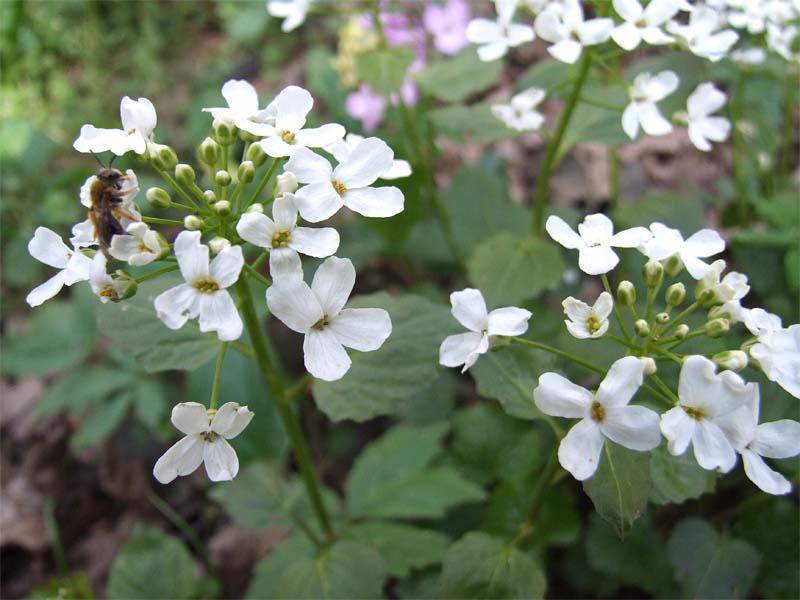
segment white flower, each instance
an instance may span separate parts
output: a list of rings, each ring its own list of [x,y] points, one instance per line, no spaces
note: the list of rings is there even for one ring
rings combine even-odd
[[[285,170],[293,172],[300,183],[307,184],[295,192],[295,203],[304,219],[311,222],[318,222],[333,216],[343,205],[367,217],[390,217],[403,211],[404,199],[402,192],[397,187],[368,187],[391,168],[393,161],[393,152],[386,143],[375,137],[363,139],[334,170],[327,160],[305,148],[298,148],[286,163]]]
[[[64,285],[70,286],[77,282],[89,280],[90,275],[91,259],[81,253],[66,246],[61,237],[51,230],[45,227],[38,227],[28,245],[28,251],[33,258],[49,266],[60,269],[55,275],[31,291],[26,298],[26,302],[32,307],[38,306],[58,293]]]
[[[703,356],[689,356],[684,360],[679,379],[679,405],[661,415],[661,431],[667,439],[669,452],[675,456],[683,454],[691,442],[696,460],[701,467],[708,470],[718,469],[722,472],[729,472],[736,463],[736,454],[726,432],[734,433],[744,413],[740,409],[747,411],[752,402],[758,402],[758,386],[753,383],[745,383],[737,374],[727,370],[716,375],[714,363]]]
[[[477,51],[480,59],[487,62],[499,59],[506,54],[509,48],[517,47],[534,39],[534,30],[530,26],[512,22],[518,0],[495,0],[495,6],[498,14],[497,21],[480,18],[471,20],[468,25],[466,31],[467,38],[471,43],[480,45]]]
[[[728,10],[726,15],[727,21],[730,25],[738,29],[747,29],[750,33],[755,34],[763,33],[767,23],[769,4],[763,0],[727,0]]]
[[[614,362],[595,394],[555,373],[543,373],[533,393],[534,403],[544,413],[552,416],[582,419],[570,429],[559,445],[558,454],[560,464],[578,480],[583,481],[594,474],[599,464],[605,438],[625,447],[637,451],[649,451],[660,444],[659,419],[657,412],[642,406],[630,406],[629,402],[643,382],[644,364],[636,357],[628,356]]]
[[[116,259],[125,261],[134,266],[140,266],[148,264],[162,256],[165,248],[159,233],[149,228],[148,224],[141,222],[133,222],[126,229],[126,235],[114,235],[109,246],[109,254]]]
[[[571,64],[576,62],[580,56],[585,46],[600,44],[608,40],[614,27],[614,21],[609,18],[599,18],[584,20],[584,13],[579,0],[564,0],[558,7],[552,5],[537,16],[534,26],[537,35],[554,44],[548,48],[548,52],[555,58],[560,61]]]
[[[562,302],[564,313],[570,318],[565,323],[571,335],[579,339],[596,339],[602,337],[607,331],[609,327],[608,317],[613,307],[613,297],[607,292],[602,292],[592,306],[570,296]]]
[[[767,26],[767,44],[769,48],[780,55],[786,60],[792,62],[797,62],[800,57],[800,54],[794,49],[795,45],[795,39],[800,32],[800,28],[794,25],[789,25],[783,26],[770,23]]]
[[[742,309],[742,320],[749,331],[756,336],[783,329],[782,321],[780,317],[768,312],[761,308],[756,308],[752,309]]]
[[[689,273],[694,279],[698,280],[704,276],[710,265],[699,259],[708,257],[721,252],[725,249],[725,241],[716,231],[709,229],[704,229],[695,233],[685,240],[679,230],[668,227],[659,222],[655,222],[650,225],[652,238],[644,242],[639,249],[648,258],[661,261],[675,255],[679,257]]]
[[[710,151],[712,147],[710,141],[721,142],[727,139],[732,125],[727,118],[719,116],[711,116],[711,114],[719,110],[726,103],[726,95],[715,87],[713,83],[704,83],[699,85],[693,93],[687,98],[687,113],[685,117],[687,122],[689,138],[695,147],[702,151]]]
[[[298,253],[319,258],[327,257],[335,253],[339,246],[340,238],[336,230],[332,228],[315,229],[297,226],[298,211],[293,201],[294,194],[287,192],[273,202],[273,219],[261,213],[244,213],[236,226],[237,233],[245,240],[260,247],[270,249],[270,273],[273,279],[283,276],[296,274],[302,277],[302,268]]]
[[[777,383],[785,390],[796,398],[800,398],[800,324],[796,324],[787,328],[767,331],[758,335],[758,342],[750,350],[750,355],[757,360],[767,378]]]
[[[139,191],[138,180],[133,170],[128,169],[124,178],[122,178],[119,192],[122,201],[117,212],[120,214],[120,223],[124,229],[132,223],[140,222],[141,216],[133,200]],[[76,248],[92,246],[97,244],[94,225],[89,219],[72,226],[70,242]],[[91,208],[92,204],[90,196],[90,190],[92,185],[97,179],[96,175],[91,175],[84,183],[80,189],[79,196],[81,204],[87,208]],[[126,214],[134,218],[127,218]]]
[[[749,292],[750,287],[747,283],[747,275],[731,271],[721,278],[722,273],[726,267],[725,261],[720,259],[713,262],[699,280],[695,292],[696,298],[712,301],[716,304],[723,304],[729,301],[739,301]]]
[[[267,3],[267,10],[271,16],[284,19],[281,28],[283,32],[288,32],[292,31],[304,23],[311,4],[313,0],[269,0]]]
[[[544,123],[544,115],[533,109],[545,98],[545,90],[533,87],[513,96],[509,104],[496,104],[491,106],[492,113],[500,120],[504,122],[508,127],[518,131],[538,130]]]
[[[753,47],[751,48],[735,50],[730,54],[731,60],[738,65],[750,67],[760,65],[764,63],[767,57],[766,51],[760,47]]]
[[[222,95],[228,103],[228,107],[219,107],[203,108],[203,112],[210,112],[215,119],[222,119],[231,123],[240,129],[257,136],[267,136],[273,131],[274,115],[269,107],[263,110],[259,109],[257,92],[251,84],[244,80],[229,80],[223,84],[221,91]]]
[[[707,6],[698,6],[690,13],[689,22],[686,26],[671,20],[667,25],[667,30],[676,37],[694,54],[715,62],[725,57],[732,46],[738,39],[738,34],[732,30],[717,31],[724,22],[717,10]]]
[[[325,147],[326,151],[330,152],[339,163],[343,163],[362,140],[366,139],[362,136],[357,134],[349,133],[345,138],[329,146]],[[394,159],[390,168],[383,174],[379,177],[380,179],[391,180],[410,176],[412,172],[410,163],[406,160]]]
[[[672,131],[672,124],[662,116],[657,107],[656,103],[671,94],[679,87],[679,77],[673,71],[663,71],[654,76],[649,73],[641,73],[635,77],[629,93],[630,102],[626,107],[622,116],[622,127],[626,134],[632,139],[636,138],[640,124],[646,135],[663,135]]]
[[[638,47],[642,40],[651,45],[659,45],[671,43],[675,39],[664,33],[661,27],[681,9],[682,0],[652,0],[644,9],[638,0],[613,0],[613,5],[617,13],[623,18],[625,22],[615,27],[611,35],[612,39],[622,48],[629,51]]]
[[[91,262],[89,282],[93,292],[99,299],[104,304],[110,301],[116,301],[122,298],[130,283],[122,280],[115,280],[107,274],[107,260],[105,256],[102,252],[97,252]]]
[[[199,328],[201,332],[216,331],[220,340],[229,341],[238,339],[242,335],[243,323],[227,288],[237,281],[244,262],[240,245],[223,249],[209,264],[209,248],[200,243],[201,232],[197,231],[182,231],[175,240],[174,251],[185,282],[160,294],[153,302],[159,318],[171,329],[179,329],[190,319],[199,318]]]
[[[390,316],[386,310],[375,308],[343,309],[355,283],[355,270],[350,260],[331,256],[322,263],[315,274],[310,288],[301,278],[289,277],[276,279],[266,293],[267,304],[271,312],[289,328],[305,335],[303,347],[305,367],[311,375],[319,379],[330,381],[341,379],[351,367],[351,361],[344,347],[364,352],[379,349],[391,333],[392,327]]]
[[[179,476],[187,475],[195,471],[203,461],[210,481],[227,481],[235,478],[239,468],[238,457],[228,441],[240,434],[255,415],[247,406],[241,406],[233,402],[226,403],[217,411],[207,411],[204,405],[194,402],[185,402],[177,405],[172,410],[171,421],[176,428],[187,435],[166,451],[155,464],[153,471],[155,478],[162,484],[169,483]]]
[[[613,223],[606,215],[598,214],[588,215],[578,227],[578,234],[562,219],[556,216],[550,216],[546,223],[546,230],[553,240],[567,248],[579,250],[579,267],[585,273],[592,275],[598,275],[606,273],[614,268],[620,260],[612,248],[616,247],[635,248],[650,238],[652,234],[646,228],[637,227],[622,231],[616,234],[613,233]]]
[[[121,100],[120,109],[122,129],[101,129],[89,124],[82,125],[79,137],[74,141],[73,146],[77,151],[84,153],[99,153],[109,151],[117,155],[122,155],[131,150],[141,155],[146,151],[148,142],[152,141],[152,133],[157,123],[157,116],[153,104],[146,98],[141,97],[135,101],[126,96]]]
[[[515,307],[499,308],[488,312],[483,296],[479,290],[470,288],[450,294],[453,315],[460,324],[467,328],[470,332],[449,336],[444,339],[440,347],[439,363],[447,367],[457,367],[463,365],[462,373],[469,369],[477,360],[479,356],[487,351],[496,340],[497,336],[514,336],[523,334],[527,330],[528,322],[532,315],[530,311]]]
[[[271,105],[275,111],[275,125],[264,125],[262,131],[258,134],[267,136],[259,143],[267,155],[274,157],[284,157],[289,156],[297,149],[303,147],[312,147],[316,148],[330,145],[343,137],[345,133],[344,127],[338,124],[330,123],[311,129],[304,129],[306,118],[313,106],[314,101],[310,93],[306,90],[297,86],[288,86],[281,91]]]

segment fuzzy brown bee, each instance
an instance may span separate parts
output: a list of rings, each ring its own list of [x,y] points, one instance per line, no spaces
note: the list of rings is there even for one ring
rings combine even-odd
[[[108,256],[108,248],[114,235],[126,233],[119,219],[124,217],[132,221],[140,221],[138,217],[124,208],[122,186],[127,177],[117,169],[105,167],[99,171],[89,190],[90,204],[89,217],[94,227],[95,238],[103,252]]]

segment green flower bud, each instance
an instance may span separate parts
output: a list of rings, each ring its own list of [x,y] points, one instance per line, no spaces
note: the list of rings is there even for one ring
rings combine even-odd
[[[657,366],[655,360],[651,357],[639,357],[640,362],[644,365],[644,374],[648,376],[657,373]]]
[[[248,149],[245,158],[249,161],[253,163],[256,168],[260,167],[267,160],[267,156],[260,144],[254,142]]]
[[[255,169],[254,164],[250,161],[243,161],[239,166],[237,172],[237,177],[240,182],[245,184],[249,183],[253,180],[255,173]]]
[[[251,213],[264,213],[264,208],[263,204],[259,203],[254,203],[247,207],[246,211],[244,212]]]
[[[247,132],[243,130],[239,130],[238,134],[240,139],[246,143],[253,143],[257,141],[261,138],[251,133]]]
[[[212,255],[216,255],[224,249],[231,246],[230,240],[222,237],[216,237],[207,242]]]
[[[730,329],[730,323],[727,319],[721,318],[717,318],[709,321],[704,325],[705,334],[712,338],[718,338],[727,334]]]
[[[234,143],[237,136],[238,130],[231,120],[219,118],[215,118],[212,124],[215,139],[221,146],[228,146]]]
[[[155,260],[160,260],[166,257],[170,254],[171,250],[170,245],[160,232],[153,230],[157,237],[159,245],[160,250],[158,255]]]
[[[671,285],[667,289],[665,295],[665,299],[668,306],[674,307],[679,305],[684,301],[686,294],[686,290],[684,284],[679,282]]]
[[[178,159],[177,155],[173,149],[166,145],[152,143],[148,145],[148,150],[151,162],[157,168],[163,170],[173,170],[178,163]]]
[[[655,318],[655,322],[661,325],[663,325],[669,322],[670,318],[669,314],[665,312],[661,312],[656,314]]]
[[[667,276],[672,278],[677,276],[683,269],[684,266],[682,261],[679,256],[676,254],[665,259],[664,263],[665,272]]]
[[[726,369],[734,371],[739,371],[745,368],[748,364],[748,358],[746,353],[740,350],[735,350],[731,351],[724,351],[716,354],[712,357],[712,361],[721,369]]]
[[[223,216],[229,215],[231,210],[231,206],[229,201],[225,200],[222,200],[217,202],[213,205],[213,209],[219,214]]]
[[[196,176],[194,169],[190,165],[181,163],[175,166],[175,179],[182,184],[186,186],[191,186],[195,181]]]
[[[645,281],[648,288],[654,288],[660,285],[663,280],[664,272],[664,266],[658,261],[650,259],[644,266],[643,271]]]
[[[204,225],[204,221],[195,215],[187,215],[183,221],[184,227],[186,230],[193,231],[202,229]]]
[[[675,330],[674,335],[677,339],[681,340],[685,339],[688,334],[690,330],[689,326],[685,324],[679,324]]]
[[[207,165],[214,166],[218,161],[220,153],[220,148],[216,141],[210,137],[206,137],[198,148],[198,156],[201,161]]]
[[[709,308],[723,304],[724,302],[718,295],[715,289],[707,287],[701,290],[698,288],[696,291],[696,297],[699,304],[705,308]]]
[[[636,289],[631,282],[626,280],[627,281],[620,281],[617,287],[617,301],[624,306],[633,306],[636,302]]]
[[[641,337],[647,337],[650,333],[650,329],[647,321],[643,319],[638,319],[634,324],[634,330],[637,335]]]
[[[211,190],[207,190],[203,192],[205,202],[209,205],[213,205],[217,200],[217,197],[215,193]]]
[[[215,180],[217,184],[224,187],[229,186],[232,180],[231,176],[229,172],[225,170],[216,171]]]
[[[171,197],[164,189],[157,187],[152,187],[147,190],[146,195],[146,199],[151,206],[162,209],[168,208],[171,204]]]
[[[276,177],[275,197],[279,197],[286,193],[294,193],[298,188],[298,181],[294,173],[287,171]]]
[[[116,302],[127,299],[135,295],[138,289],[138,284],[134,278],[123,270],[117,270],[115,274],[112,276],[114,293],[116,293],[116,297],[113,295],[110,296],[111,301]]]

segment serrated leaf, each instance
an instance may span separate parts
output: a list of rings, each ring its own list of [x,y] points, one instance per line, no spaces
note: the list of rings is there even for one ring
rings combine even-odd
[[[403,84],[409,67],[414,60],[414,55],[411,49],[405,45],[396,47],[372,50],[358,55],[357,60],[358,73],[362,81],[370,85],[376,93],[384,95],[399,91]]]
[[[333,382],[315,381],[313,391],[316,404],[330,418],[335,421],[350,419],[360,422],[380,415],[393,414],[409,396],[428,387],[439,377],[438,350],[443,339],[459,328],[444,304],[436,304],[420,296],[408,295],[393,297],[384,293],[356,298],[347,307],[379,307],[388,310],[392,320],[392,334],[378,351],[365,353],[351,352],[353,365],[343,379]]]
[[[395,577],[405,577],[411,569],[418,569],[440,562],[445,553],[450,542],[449,538],[440,532],[388,521],[368,521],[352,525],[346,532],[347,537],[353,538],[369,544],[375,548],[383,558],[388,574]]]
[[[474,599],[493,598],[526,599],[543,597],[545,589],[545,577],[540,567],[534,559],[520,551],[507,541],[477,532],[470,532],[451,546],[445,557],[439,585],[439,596],[443,598],[470,598]]]
[[[597,471],[592,477],[583,484],[584,490],[591,499],[598,514],[612,525],[620,538],[624,538],[636,519],[644,513],[651,490],[650,469],[650,456],[648,452],[636,452],[606,440]]]
[[[163,291],[180,284],[179,277],[165,276],[141,283],[134,297],[119,303],[108,303],[97,306],[98,324],[100,331],[131,356],[149,373],[174,369],[193,370],[211,360],[217,353],[220,343],[215,333],[201,333],[191,321],[178,330],[171,330],[158,319],[152,303],[155,297]]]
[[[663,445],[652,451],[650,465],[650,473],[653,486],[651,493],[650,500],[658,504],[679,503],[698,497],[705,493],[713,491],[718,474],[714,471],[709,471],[701,468],[697,463],[692,454],[688,452],[678,456],[672,456]]]
[[[108,597],[112,599],[136,599],[149,600],[155,598],[189,599],[193,597],[195,570],[191,556],[181,542],[157,529],[137,525],[115,559],[110,572],[107,591]]]
[[[500,233],[476,247],[468,262],[468,276],[471,283],[482,291],[488,305],[492,307],[514,305],[524,300],[536,297],[546,290],[559,284],[566,268],[556,245],[528,236],[518,236],[507,233]]]
[[[468,106],[456,105],[430,110],[428,115],[438,133],[457,141],[474,142],[488,144],[504,139],[509,139],[517,137],[522,133],[509,128],[493,114],[489,103],[479,103]]]
[[[432,62],[423,69],[414,74],[414,78],[424,92],[440,100],[447,102],[455,102],[460,101],[475,93],[483,90],[493,84],[502,71],[502,61],[485,62],[480,60],[473,48],[467,48],[455,57],[442,59]]]

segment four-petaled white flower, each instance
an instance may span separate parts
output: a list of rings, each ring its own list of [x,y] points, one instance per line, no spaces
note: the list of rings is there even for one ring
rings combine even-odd
[[[491,106],[492,113],[510,128],[519,131],[539,130],[545,121],[544,116],[534,109],[545,98],[545,91],[539,88],[533,87],[511,97],[510,104],[495,104]]]
[[[629,406],[630,401],[643,382],[645,364],[636,357],[628,356],[615,361],[594,394],[588,390],[555,373],[543,373],[533,393],[534,403],[544,413],[552,416],[582,419],[570,429],[559,445],[558,456],[561,466],[572,474],[575,479],[582,481],[592,476],[598,467],[606,438],[624,447],[638,451],[649,451],[660,444],[659,419],[657,412],[642,406]]]
[[[776,382],[785,390],[797,398],[800,398],[800,324],[796,324],[789,327],[763,332],[758,337],[758,342],[750,350],[750,355],[757,360],[762,370],[769,380]]]
[[[467,38],[471,43],[480,45],[477,50],[480,60],[487,62],[497,60],[506,54],[509,48],[513,48],[534,40],[534,29],[527,25],[511,22],[519,0],[495,0],[495,5],[498,16],[496,21],[480,18],[471,20],[468,25],[466,31]]]
[[[190,319],[199,318],[199,328],[201,332],[216,331],[220,341],[230,341],[238,339],[242,335],[243,324],[230,294],[226,289],[237,281],[244,262],[241,247],[233,246],[225,248],[209,263],[209,247],[200,243],[201,233],[197,231],[182,231],[175,240],[174,251],[185,282],[160,294],[153,300],[158,317],[171,329],[179,329]]]
[[[159,233],[149,228],[148,224],[141,222],[133,222],[126,229],[126,235],[114,235],[109,246],[109,254],[116,259],[125,261],[134,266],[146,265],[163,256],[168,247]]]
[[[565,323],[571,335],[579,339],[596,339],[602,337],[607,331],[609,327],[608,317],[613,308],[613,299],[610,293],[604,291],[598,297],[593,306],[587,304],[571,296],[562,301],[564,312],[569,318]]]
[[[673,71],[663,71],[654,76],[649,73],[641,73],[635,77],[629,93],[630,102],[624,110],[622,117],[622,127],[626,134],[632,139],[636,138],[640,124],[646,135],[664,135],[672,131],[672,124],[661,115],[656,103],[671,94],[679,87],[679,77]]]
[[[288,86],[281,91],[270,106],[274,107],[275,117],[274,125],[265,124],[258,134],[266,136],[259,143],[266,154],[273,157],[288,157],[298,148],[307,147],[319,148],[330,145],[344,137],[346,131],[342,125],[334,123],[329,123],[313,129],[304,128],[307,116],[313,107],[314,99],[308,91],[298,86]]]
[[[717,304],[721,304],[731,301],[738,301],[745,297],[751,288],[747,283],[748,279],[744,274],[732,271],[721,277],[722,272],[727,268],[724,260],[718,259],[711,264],[698,282],[695,292],[697,299]]]
[[[638,47],[642,40],[648,44],[655,45],[661,45],[670,43],[675,40],[660,28],[681,9],[682,0],[652,0],[644,9],[638,0],[613,0],[613,5],[616,12],[624,19],[624,23],[615,27],[611,35],[612,39],[623,49],[630,51]]]
[[[237,232],[245,240],[257,246],[270,249],[270,273],[273,279],[289,275],[298,275],[302,278],[302,267],[298,253],[319,258],[327,257],[335,253],[338,248],[340,239],[337,231],[332,228],[315,229],[297,226],[298,211],[293,201],[294,194],[287,192],[275,200],[273,206],[273,218],[257,212],[243,214],[236,227]]]
[[[710,116],[721,108],[726,103],[726,95],[709,82],[700,84],[687,100],[687,112],[685,118],[688,129],[688,136],[695,147],[702,151],[710,151],[712,147],[710,141],[721,142],[727,139],[732,125],[727,118],[719,116]]]
[[[222,95],[228,103],[228,107],[217,107],[203,108],[203,112],[210,112],[215,119],[222,119],[231,123],[242,130],[257,136],[266,136],[273,132],[274,112],[269,106],[265,109],[259,109],[257,90],[248,82],[244,80],[228,80],[223,85],[221,91]]]
[[[736,42],[739,36],[735,31],[731,30],[718,31],[724,20],[718,11],[708,6],[698,6],[690,14],[689,23],[684,25],[672,20],[668,23],[666,29],[680,41],[694,54],[715,62],[725,57],[730,49]]]
[[[700,259],[712,256],[721,252],[725,249],[725,241],[716,231],[709,229],[704,229],[695,233],[685,240],[679,230],[668,227],[661,223],[655,222],[650,225],[652,238],[644,242],[639,249],[647,257],[654,260],[664,260],[674,255],[678,256],[691,276],[697,280],[701,279],[709,269],[709,265]]]
[[[281,26],[282,32],[290,32],[304,23],[311,4],[313,0],[269,0],[267,3],[267,10],[271,16],[284,19]]]
[[[44,227],[38,227],[28,245],[28,251],[33,258],[49,266],[60,269],[55,275],[31,291],[26,298],[26,302],[32,307],[38,306],[58,293],[64,285],[70,286],[77,282],[89,280],[92,260],[79,251],[71,249],[65,244],[60,236],[48,228]]]
[[[470,331],[466,333],[449,336],[441,343],[439,354],[439,363],[447,367],[463,366],[462,373],[469,369],[477,360],[480,355],[488,351],[498,336],[514,336],[521,335],[527,331],[528,321],[532,315],[530,311],[516,307],[504,307],[487,312],[486,302],[478,289],[467,288],[449,295],[452,307],[451,312],[458,322]]]
[[[348,133],[344,139],[338,141],[331,145],[326,147],[325,150],[332,154],[338,163],[344,162],[352,152],[366,137],[356,134]],[[400,159],[394,159],[390,168],[383,174],[379,177],[380,179],[391,180],[410,176],[412,172],[410,162]]]
[[[89,282],[92,291],[99,299],[104,304],[110,301],[117,301],[122,298],[130,282],[119,280],[114,280],[111,276],[107,274],[107,260],[105,256],[102,252],[97,252],[91,262]]]
[[[355,282],[355,270],[350,260],[331,256],[322,263],[315,274],[310,288],[300,277],[286,277],[276,279],[266,292],[266,300],[271,313],[291,329],[305,335],[303,347],[305,367],[311,375],[319,379],[330,381],[341,379],[351,367],[351,361],[344,347],[364,352],[378,350],[391,333],[392,327],[390,316],[387,311],[377,308],[344,309]]]
[[[613,222],[603,214],[599,214],[588,215],[578,227],[578,234],[562,219],[556,216],[550,216],[546,223],[546,230],[553,240],[567,248],[579,250],[579,266],[582,271],[591,275],[605,274],[617,265],[619,259],[612,247],[635,248],[649,239],[652,235],[650,231],[642,227],[636,227],[613,234]]]
[[[120,115],[123,129],[105,129],[97,128],[90,124],[86,124],[82,126],[79,137],[74,141],[73,146],[77,151],[84,153],[99,153],[110,151],[116,155],[123,155],[129,151],[133,151],[138,154],[144,154],[148,144],[152,139],[152,133],[157,123],[157,117],[155,109],[149,99],[142,97],[135,101],[126,96],[122,99],[120,106]]]
[[[302,217],[309,222],[318,222],[333,216],[343,205],[367,217],[390,217],[403,211],[404,199],[402,192],[397,187],[370,187],[374,182],[391,168],[393,163],[393,152],[386,143],[376,137],[363,139],[334,170],[326,159],[301,146],[295,151],[285,165],[285,170],[293,172],[300,183],[307,184],[296,191],[294,200]]]
[[[578,0],[565,0],[557,5],[552,4],[537,16],[534,24],[536,35],[554,44],[548,47],[548,52],[559,61],[571,64],[576,62],[580,56],[585,46],[600,44],[608,40],[614,27],[614,21],[609,18],[597,18],[585,20],[583,10]]]
[[[679,377],[679,405],[662,414],[660,424],[662,432],[667,439],[669,452],[675,456],[683,454],[691,442],[698,465],[707,470],[717,469],[722,472],[729,472],[736,463],[736,454],[728,436],[735,437],[735,431],[741,427],[753,402],[758,402],[758,386],[753,383],[745,383],[739,375],[727,370],[717,374],[715,363],[702,356],[689,356],[684,360]]]
[[[120,209],[120,223],[125,229],[131,224],[140,221],[141,216],[133,200],[139,191],[138,180],[133,170],[128,169],[121,181],[121,186],[119,192],[121,200]],[[94,225],[90,219],[75,224],[72,228],[70,242],[76,248],[92,246],[98,244]],[[90,194],[91,185],[97,180],[96,175],[91,175],[80,188],[79,196],[81,204],[87,208],[91,208],[92,204]],[[130,219],[124,215],[125,213],[136,219]]]
[[[753,309],[741,309],[742,313],[742,320],[749,331],[756,336],[783,329],[782,321],[780,317],[768,312],[761,308],[755,308]]]
[[[253,418],[254,413],[246,407],[233,402],[226,403],[217,411],[209,411],[201,404],[194,402],[185,402],[175,406],[172,411],[171,420],[174,426],[186,436],[169,448],[159,459],[154,466],[153,473],[156,479],[163,484],[169,483],[179,476],[184,476],[192,473],[204,462],[209,479],[214,482],[231,480],[238,474],[239,464],[236,453],[227,440],[231,439],[240,434]]]

